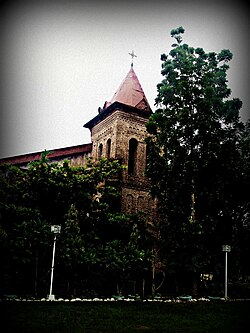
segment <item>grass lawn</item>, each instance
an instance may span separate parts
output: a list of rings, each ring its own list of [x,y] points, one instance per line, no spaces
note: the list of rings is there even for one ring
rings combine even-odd
[[[18,333],[22,332],[29,333],[40,333],[44,332],[49,333],[57,332],[64,333],[128,333],[155,332],[187,333],[194,332],[207,333],[250,332],[250,302],[244,301],[240,302],[223,302],[219,303],[207,302],[187,303],[125,302],[25,302],[0,302],[1,324],[1,331],[7,333]]]

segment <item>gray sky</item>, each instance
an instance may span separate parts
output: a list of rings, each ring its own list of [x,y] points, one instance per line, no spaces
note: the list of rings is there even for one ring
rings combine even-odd
[[[134,50],[137,56],[134,61],[134,69],[140,81],[152,109],[155,110],[156,85],[162,80],[160,54],[169,53],[173,40],[170,36],[170,30],[181,26],[185,27],[184,42],[195,47],[202,47],[207,52],[213,51],[219,52],[223,49],[230,49],[234,56],[228,73],[229,86],[232,90],[231,97],[238,97],[244,102],[241,114],[244,121],[249,117],[249,62],[248,58],[249,42],[249,6],[243,1],[197,1],[193,0],[165,1],[98,1],[92,0],[91,2],[49,0],[51,1],[21,1],[20,5],[16,2],[8,1],[1,11],[1,80],[0,84],[1,92],[1,148],[0,157],[4,157],[38,151],[55,149],[90,142],[90,132],[82,126],[97,114],[98,107],[103,105],[106,100],[110,100],[130,68],[131,58],[128,53]]]

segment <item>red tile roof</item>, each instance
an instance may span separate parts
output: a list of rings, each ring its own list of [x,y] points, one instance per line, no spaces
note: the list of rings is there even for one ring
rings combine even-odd
[[[91,153],[92,149],[92,144],[90,143],[86,144],[68,147],[56,149],[52,151],[48,154],[48,158],[60,158],[67,157],[73,155],[88,153]],[[22,155],[9,157],[0,159],[0,164],[17,164],[15,165],[30,163],[28,162],[39,160],[41,159],[42,152],[34,152],[36,153],[31,153]]]

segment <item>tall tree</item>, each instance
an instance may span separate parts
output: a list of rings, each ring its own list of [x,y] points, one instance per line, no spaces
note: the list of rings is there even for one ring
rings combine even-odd
[[[242,103],[238,98],[229,99],[231,92],[227,84],[227,72],[229,68],[228,62],[232,59],[232,53],[228,50],[223,50],[217,54],[213,52],[207,53],[201,48],[194,48],[182,42],[183,27],[171,30],[171,35],[175,40],[169,55],[161,54],[163,81],[157,85],[158,94],[155,102],[158,108],[151,117],[147,125],[147,129],[150,135],[147,141],[149,152],[147,172],[152,181],[152,192],[159,198],[159,208],[162,218],[161,227],[162,257],[165,262],[167,270],[171,271],[178,277],[185,271],[186,277],[190,275],[195,287],[199,273],[211,272],[215,275],[221,264],[221,247],[223,243],[233,244],[234,225],[240,226],[240,220],[234,221],[238,212],[247,200],[244,195],[238,196],[240,189],[240,184],[243,184],[242,170],[244,162],[243,152],[240,142],[245,127],[239,118],[239,113]]]

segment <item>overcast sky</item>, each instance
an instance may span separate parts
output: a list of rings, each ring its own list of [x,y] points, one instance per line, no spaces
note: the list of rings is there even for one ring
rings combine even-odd
[[[152,109],[155,110],[156,85],[162,80],[160,54],[169,53],[173,40],[170,36],[170,30],[181,26],[185,28],[184,42],[195,47],[202,47],[207,52],[213,51],[219,52],[223,49],[230,49],[234,56],[230,64],[229,77],[229,86],[232,90],[232,97],[238,97],[243,101],[242,116],[244,122],[249,116],[249,61],[248,57],[249,47],[249,6],[243,1],[226,1],[222,0],[212,1],[159,1],[90,1],[33,1],[29,2],[25,1],[9,1],[1,10],[1,86],[1,148],[0,157],[4,157],[76,145],[90,142],[90,134],[88,129],[83,128],[84,124],[97,115],[98,107],[103,105],[106,100],[110,100],[130,68],[131,58],[128,53],[133,50],[137,56],[134,61],[134,69],[140,81]]]

